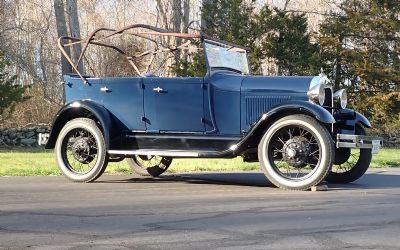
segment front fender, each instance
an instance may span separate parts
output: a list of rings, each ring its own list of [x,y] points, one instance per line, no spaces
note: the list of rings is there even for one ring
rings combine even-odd
[[[350,116],[346,119],[345,120],[350,124],[348,125],[354,126],[355,124],[359,124],[367,128],[371,128],[372,126],[367,118],[363,115],[351,109],[343,109],[339,111],[341,112],[339,113],[344,114]],[[340,118],[339,119],[340,121]]]
[[[372,128],[372,126],[367,118],[363,115],[355,111],[356,116],[355,120],[356,118],[356,123],[362,124],[364,126],[368,128]]]
[[[291,101],[289,102],[281,103],[262,115],[260,117],[254,125],[250,129],[248,133],[242,139],[234,148],[236,152],[240,152],[246,150],[247,148],[256,146],[259,142],[265,129],[266,129],[276,120],[280,118],[288,115],[299,114],[303,114],[308,115],[313,117],[322,123],[331,124],[336,122],[335,118],[332,115],[329,111],[320,106],[307,101]]]
[[[52,128],[50,134],[49,139],[45,147],[47,149],[53,149],[57,140],[59,133],[66,123],[73,119],[85,117],[90,118],[94,118],[100,123],[104,138],[107,151],[110,146],[110,131],[112,131],[112,123],[110,115],[108,111],[101,105],[95,102],[88,100],[81,100],[66,104],[56,115],[53,121]]]
[[[331,113],[322,107],[313,103],[306,101],[292,101],[288,102],[285,102],[278,105],[262,115],[259,120],[263,119],[267,121],[274,116],[283,112],[291,114],[307,114],[312,116],[318,120],[323,123],[336,123],[335,119]]]

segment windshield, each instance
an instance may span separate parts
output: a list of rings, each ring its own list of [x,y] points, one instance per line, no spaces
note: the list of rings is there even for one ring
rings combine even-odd
[[[241,48],[212,41],[205,40],[204,45],[208,62],[208,64],[211,69],[220,68],[232,69],[238,71],[239,71],[243,74],[249,74],[249,69],[247,57],[247,52],[245,49]]]

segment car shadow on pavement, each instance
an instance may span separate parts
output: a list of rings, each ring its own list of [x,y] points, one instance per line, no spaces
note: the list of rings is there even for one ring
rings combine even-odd
[[[130,182],[135,183],[169,183],[167,182],[175,183],[179,182],[191,184],[203,184],[226,185],[244,186],[265,187],[274,187],[274,185],[270,183],[262,172],[244,172],[222,173],[208,173],[193,173],[171,174],[167,174],[156,178],[146,177],[135,177],[123,180],[120,179],[115,181],[111,180],[103,181],[108,183],[112,182],[119,183],[123,182],[128,183]],[[353,183],[345,184],[341,184],[327,183],[328,187],[335,190],[374,189],[388,189],[400,187],[400,175],[391,174],[386,171],[382,171],[380,172],[368,173],[358,180]]]
[[[128,182],[137,183],[180,183],[178,182],[193,184],[203,184],[226,185],[248,186],[263,187],[274,187],[266,178],[264,174],[257,172],[217,173],[190,173],[168,174],[163,175],[155,178],[151,177],[136,176],[135,174],[133,178],[126,179],[110,180],[100,180],[95,182],[102,183],[130,183]]]
[[[356,189],[364,190],[375,189],[389,189],[400,188],[400,175],[392,173],[389,171],[375,171],[377,172],[372,172],[364,174],[360,179],[352,183],[346,184],[329,184],[329,188],[342,190],[345,189],[353,190]]]

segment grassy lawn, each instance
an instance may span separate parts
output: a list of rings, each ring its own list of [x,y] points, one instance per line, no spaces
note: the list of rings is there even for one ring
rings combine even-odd
[[[0,176],[25,176],[40,175],[44,176],[51,175],[59,175],[61,174],[56,164],[54,155],[52,151],[12,151],[0,150]],[[229,160],[221,159],[175,159],[168,171],[173,173],[178,172],[207,171],[239,171],[260,170],[259,163],[244,163],[241,157]],[[373,158],[372,167],[380,168],[381,167],[400,167],[400,149],[383,149],[378,155],[374,155]],[[128,165],[124,161],[117,163],[110,163],[106,171],[109,174],[130,174],[131,171]]]

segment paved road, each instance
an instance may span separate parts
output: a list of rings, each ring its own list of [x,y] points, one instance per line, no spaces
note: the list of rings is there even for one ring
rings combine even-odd
[[[63,177],[25,177],[0,178],[0,248],[69,249],[269,249],[400,249],[400,170],[372,170],[356,183],[349,185],[330,185],[328,192],[290,192],[271,187],[261,173],[188,174],[177,176],[170,175],[154,180],[129,176],[107,176],[92,184],[76,184],[67,182]]]

